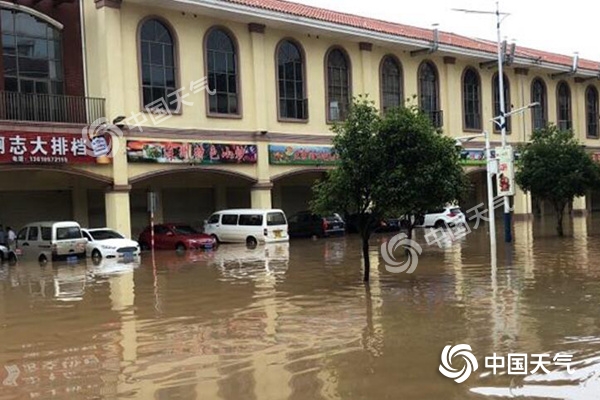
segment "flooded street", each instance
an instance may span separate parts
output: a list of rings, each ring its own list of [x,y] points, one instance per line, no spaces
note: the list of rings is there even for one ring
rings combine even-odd
[[[491,268],[487,231],[483,227],[446,249],[427,245],[421,231],[416,236],[424,251],[414,274],[392,274],[387,272],[378,248],[394,234],[377,234],[372,241],[372,281],[368,288],[363,285],[359,239],[353,236],[323,240],[295,240],[288,244],[261,246],[253,250],[243,246],[223,245],[215,252],[180,255],[173,253],[144,254],[141,265],[120,265],[109,262],[54,266],[25,265],[0,267],[0,399],[261,399],[457,399],[485,399],[506,397],[583,400],[600,398],[600,230],[597,220],[578,218],[572,223],[570,237],[556,238],[553,223],[516,222],[514,246],[508,247],[499,242],[497,268]],[[484,369],[484,358],[494,353],[573,354],[573,375],[561,368],[548,364],[550,372],[513,376]],[[437,371],[445,345],[470,344],[480,368],[460,385]]]

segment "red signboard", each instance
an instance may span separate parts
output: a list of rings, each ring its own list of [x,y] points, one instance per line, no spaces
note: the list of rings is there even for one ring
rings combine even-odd
[[[0,132],[0,164],[39,164],[96,163],[96,159],[93,155],[93,153],[89,146],[89,142],[82,135],[74,134],[64,134],[25,132]]]

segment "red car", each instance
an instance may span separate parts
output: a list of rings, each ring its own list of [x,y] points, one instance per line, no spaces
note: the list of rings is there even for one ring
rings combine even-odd
[[[154,249],[159,250],[175,250],[182,251],[196,249],[212,249],[217,247],[217,241],[213,237],[199,232],[190,226],[183,224],[160,224],[154,226]],[[150,249],[151,241],[151,231],[149,226],[139,236],[140,247],[144,250]]]

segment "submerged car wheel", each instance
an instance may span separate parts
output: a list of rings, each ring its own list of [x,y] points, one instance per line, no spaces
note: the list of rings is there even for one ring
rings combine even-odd
[[[185,252],[186,250],[186,246],[182,243],[178,243],[176,246],[176,251],[181,252]]]
[[[38,262],[43,265],[48,263],[48,258],[43,254],[41,254],[38,258]]]
[[[100,251],[98,249],[94,249],[91,254],[91,255],[93,261],[98,261],[102,259],[102,255]]]
[[[435,228],[443,228],[445,226],[444,221],[440,220],[438,220],[434,225]]]
[[[246,239],[246,245],[249,247],[256,247],[258,243],[256,238],[255,238],[251,236]]]

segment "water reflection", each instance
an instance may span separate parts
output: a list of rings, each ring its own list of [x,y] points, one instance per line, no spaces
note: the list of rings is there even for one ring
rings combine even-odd
[[[362,284],[360,241],[353,236],[323,240],[301,240],[249,249],[244,246],[222,246],[214,252],[144,254],[140,264],[90,263],[41,267],[36,264],[0,267],[0,400],[29,398],[110,399],[121,397],[135,399],[363,399],[368,398],[453,399],[520,396],[524,398],[586,399],[597,398],[600,379],[600,344],[597,306],[600,295],[600,237],[593,236],[589,225],[577,220],[572,225],[573,235],[561,240],[538,230],[531,221],[515,225],[515,245],[498,243],[498,259],[491,263],[487,232],[481,228],[464,239],[441,246],[427,246],[421,230],[415,237],[425,249],[414,274],[389,274],[378,252],[390,235],[375,235],[369,256],[373,267],[369,286]],[[567,376],[561,371],[518,379],[504,375],[485,375],[483,356],[494,354],[571,352],[578,363],[576,375]],[[482,368],[461,386],[441,376],[437,369],[445,344],[470,343]]]

